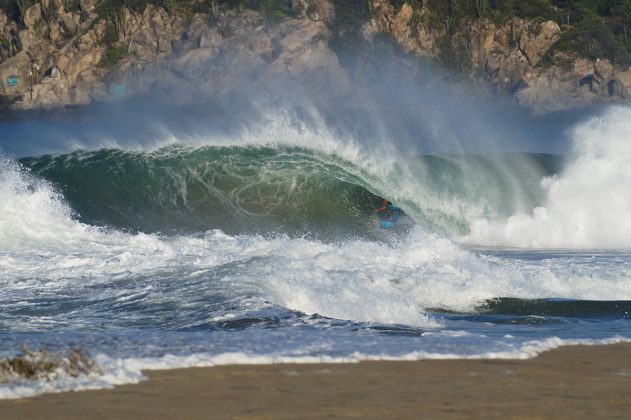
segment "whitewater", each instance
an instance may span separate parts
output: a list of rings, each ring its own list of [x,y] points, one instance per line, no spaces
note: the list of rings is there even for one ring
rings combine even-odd
[[[302,119],[277,111],[238,132],[179,133],[164,127],[143,137],[106,135],[87,129],[54,125],[35,131],[24,121],[3,126],[0,163],[0,359],[16,356],[23,345],[60,352],[79,347],[94,357],[99,369],[77,378],[60,372],[41,380],[14,379],[0,385],[0,398],[15,398],[49,392],[106,387],[143,380],[142,370],[227,364],[325,362],[351,363],[363,360],[416,360],[428,358],[529,358],[551,348],[572,344],[604,344],[631,340],[631,194],[627,188],[631,179],[631,108],[613,107],[599,111],[569,128],[570,147],[561,154],[528,151],[466,150],[455,139],[447,151],[411,147],[408,139],[390,140],[384,131],[370,139],[356,133],[333,129],[318,116]],[[406,211],[401,223],[392,230],[380,229],[373,211],[384,197]],[[422,122],[432,136],[446,137],[445,127]]]

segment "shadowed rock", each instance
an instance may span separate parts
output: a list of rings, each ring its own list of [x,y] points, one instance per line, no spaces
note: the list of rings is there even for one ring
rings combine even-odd
[[[20,354],[16,357],[5,359],[0,361],[0,382],[9,382],[21,380],[53,380],[62,375],[76,377],[93,373],[100,373],[101,370],[96,363],[87,353],[80,349],[71,349],[65,356],[61,354],[44,349],[32,351],[25,345],[24,345]]]

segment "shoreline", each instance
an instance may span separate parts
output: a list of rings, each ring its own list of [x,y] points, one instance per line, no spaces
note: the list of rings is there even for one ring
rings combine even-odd
[[[367,361],[349,364],[322,364],[231,365],[201,368],[144,371],[148,381],[107,389],[51,394],[16,400],[0,400],[0,418],[137,418],[312,418],[331,417],[416,418],[420,415],[431,417],[585,417],[624,416],[631,412],[631,342],[599,346],[567,346],[545,352],[532,359],[468,359],[405,361]]]

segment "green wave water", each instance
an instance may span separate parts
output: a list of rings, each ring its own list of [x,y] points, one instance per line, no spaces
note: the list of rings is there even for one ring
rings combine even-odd
[[[229,234],[260,233],[316,234],[323,237],[346,235],[368,237],[379,233],[372,210],[387,198],[404,209],[410,220],[450,233],[467,233],[469,212],[479,213],[510,214],[518,207],[533,207],[538,201],[538,183],[542,176],[553,173],[558,167],[558,158],[548,155],[518,155],[453,157],[412,156],[398,162],[389,172],[377,174],[337,156],[298,147],[281,146],[269,147],[206,146],[197,148],[171,147],[152,152],[133,152],[110,149],[22,159],[21,163],[36,174],[49,180],[58,188],[81,221],[91,224],[145,232],[200,232],[218,228]]]

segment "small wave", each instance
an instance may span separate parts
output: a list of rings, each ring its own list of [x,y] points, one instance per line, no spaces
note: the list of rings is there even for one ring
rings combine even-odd
[[[631,319],[631,301],[627,300],[599,301],[560,299],[542,299],[528,300],[512,298],[495,298],[487,301],[477,307],[477,311],[484,314],[496,314],[526,316],[555,317],[587,319]]]
[[[621,337],[614,337],[606,339],[562,339],[554,337],[544,339],[520,342],[511,349],[480,351],[476,352],[461,348],[461,353],[456,352],[452,353],[424,351],[405,352],[397,355],[354,352],[342,356],[320,355],[305,356],[279,353],[269,354],[251,354],[240,352],[233,352],[217,354],[207,353],[198,353],[182,356],[168,354],[161,357],[115,359],[100,353],[96,358],[101,373],[96,375],[75,377],[62,374],[48,382],[24,382],[20,384],[0,384],[0,399],[14,399],[59,392],[109,388],[119,385],[137,383],[145,379],[142,371],[235,365],[297,364],[318,363],[356,363],[364,361],[404,361],[470,359],[528,359],[533,358],[544,352],[565,346],[580,345],[608,345],[631,341]]]

